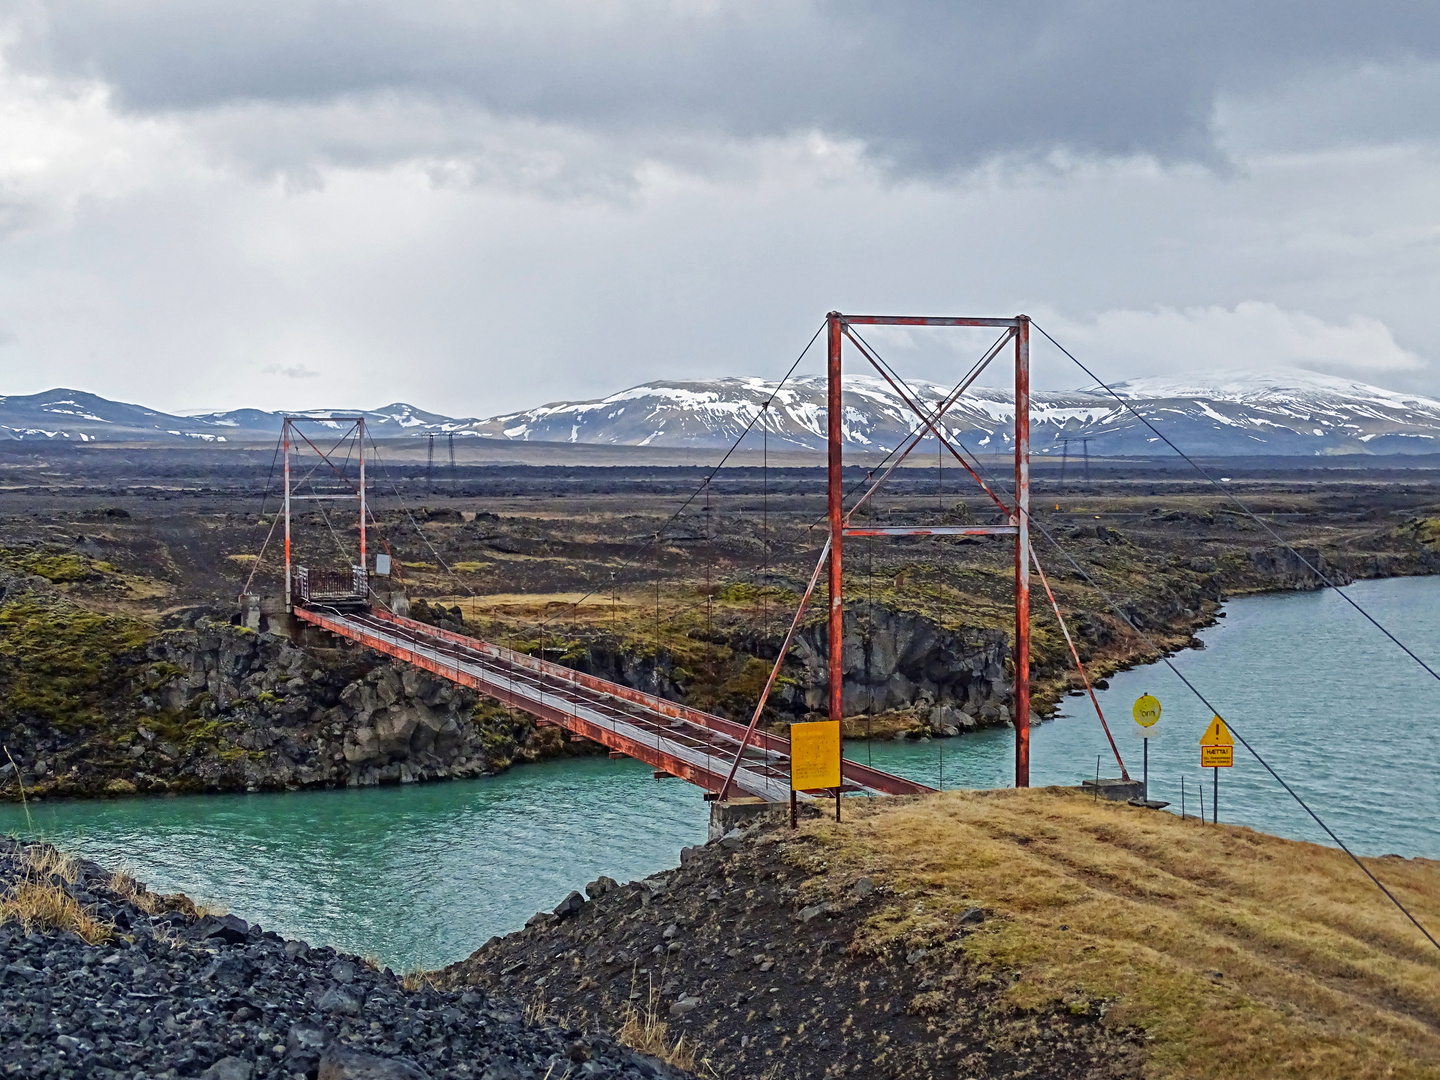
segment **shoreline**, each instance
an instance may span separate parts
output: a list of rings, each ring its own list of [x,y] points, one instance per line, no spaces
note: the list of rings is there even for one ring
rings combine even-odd
[[[0,1048],[10,1072],[117,1080],[143,1075],[159,1080],[196,1076],[209,1080],[277,1080],[324,1075],[413,1080],[447,1077],[548,1075],[584,1064],[588,1075],[616,1080],[679,1078],[681,1074],[597,1031],[577,1031],[529,1018],[511,999],[471,989],[443,990],[421,972],[402,976],[357,956],[283,937],[235,916],[206,911],[181,894],[157,895],[129,876],[64,854],[47,844],[24,843],[0,834],[0,957],[7,977],[0,984]]]
[[[142,772],[121,773],[114,779],[76,781],[60,775],[36,785],[32,774],[23,797],[35,801],[124,798],[192,793],[299,791],[357,786],[386,786],[392,783],[430,783],[448,779],[468,779],[496,775],[522,763],[581,753],[599,753],[600,748],[555,729],[538,729],[528,717],[505,719],[508,710],[491,710],[491,718],[501,722],[500,738],[508,748],[488,760],[478,755],[481,744],[491,739],[490,730],[477,726],[470,742],[478,749],[467,750],[473,757],[460,756],[456,765],[446,765],[444,757],[432,755],[428,766],[393,765],[341,783],[334,768],[307,773],[304,768],[289,765],[282,755],[277,772],[258,772],[257,752],[242,752],[243,748],[227,750],[223,742],[196,745],[216,760],[196,766],[196,771],[169,778]],[[1201,610],[1150,633],[1163,648],[1159,655],[1131,645],[1119,654],[1092,656],[1086,666],[1094,687],[1103,689],[1112,675],[1157,663],[1193,648],[1205,648],[1199,633],[1224,621],[1224,605],[1232,600],[1284,595],[1294,592],[1319,592],[1332,586],[1304,588],[1293,581],[1267,588],[1245,588],[1226,593],[1223,600],[1203,604]],[[864,713],[845,719],[844,739],[851,743],[884,740],[959,739],[982,730],[1014,728],[1010,720],[988,721],[960,713],[969,726],[956,726],[952,733],[934,719],[943,709],[936,705],[932,715],[923,700],[919,707],[898,708],[868,720]],[[1041,702],[1031,720],[1043,722],[1056,719],[1065,699],[1081,684],[1072,669],[1062,676],[1040,675],[1036,681]],[[412,693],[405,664],[371,663],[369,677],[364,677],[363,694],[371,693],[366,685],[397,671],[396,685],[405,685],[405,693]],[[436,680],[416,680],[416,692],[431,701],[437,692],[442,700],[463,704],[475,695],[449,687],[425,688]],[[14,783],[18,774],[11,762],[0,763],[0,801],[19,802],[23,799]],[[257,638],[255,647],[268,648],[284,661],[285,656],[302,657],[306,651],[292,647],[285,639]],[[1345,581],[1337,589],[1361,580],[1387,580],[1393,577],[1431,576],[1435,573],[1389,573],[1350,577],[1331,569]],[[266,691],[258,696],[266,711],[292,707],[289,702]],[[310,657],[300,671],[310,671],[310,680],[320,680],[324,665]],[[212,676],[197,696],[204,714],[213,714],[213,707],[205,702],[214,681]],[[212,629],[195,628],[191,634],[243,634],[234,628],[216,627]],[[126,750],[133,756],[145,748],[139,743],[126,743],[122,733],[115,751]],[[174,645],[154,667],[184,672],[170,661]],[[341,760],[341,743],[333,740],[322,756]],[[347,763],[351,756],[351,734],[347,731],[343,748]],[[359,725],[362,734],[365,713],[359,713],[360,720],[349,721],[351,729]],[[344,698],[354,688],[352,684],[343,691],[331,691],[334,697]],[[788,723],[769,725],[776,733],[788,729]],[[1037,618],[1044,618],[1049,609],[1037,610]],[[357,658],[349,657],[345,662],[353,668]],[[227,647],[223,643],[214,648],[222,654]],[[955,708],[947,706],[950,716],[956,716]],[[149,736],[155,746],[167,746]],[[143,722],[139,733],[148,734]],[[360,700],[359,692],[349,700]],[[290,660],[292,673],[296,661]],[[193,689],[183,692],[194,696]]]

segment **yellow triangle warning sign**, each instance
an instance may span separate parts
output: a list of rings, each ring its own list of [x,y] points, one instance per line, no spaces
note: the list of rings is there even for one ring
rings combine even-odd
[[[1215,716],[1200,741],[1201,746],[1234,746],[1234,740],[1227,726],[1219,716]]]

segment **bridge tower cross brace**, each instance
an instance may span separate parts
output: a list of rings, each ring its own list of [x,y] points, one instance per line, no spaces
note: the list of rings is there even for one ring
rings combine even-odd
[[[1015,627],[1013,705],[1015,740],[1015,787],[1028,787],[1030,770],[1030,541],[1029,532],[1030,480],[1030,320],[1024,315],[1002,318],[848,315],[832,311],[827,316],[827,417],[828,515],[830,527],[828,641],[829,719],[843,721],[843,540],[844,536],[903,535],[997,534],[1014,536]],[[928,429],[1009,517],[1007,525],[968,528],[931,527],[868,529],[853,528],[848,515],[843,504],[843,344],[846,337],[921,419],[922,426],[890,470],[908,455]],[[861,325],[888,325],[999,328],[1007,331],[963,384],[936,409],[927,414],[848,327]],[[943,414],[1007,342],[1013,342],[1015,399],[1014,444],[1014,497],[1010,504],[995,494],[945,436]],[[880,485],[877,481],[862,499],[862,503]]]
[[[292,549],[292,500],[358,499],[359,568],[367,567],[367,512],[364,444],[365,440],[365,416],[287,416],[282,417],[283,471],[284,565],[284,599],[286,613],[294,612]],[[354,425],[344,438],[354,437],[358,467],[358,484],[352,484],[340,467],[303,432],[299,425],[306,421],[331,424],[344,423]],[[302,442],[308,446],[350,491],[339,494],[301,494],[295,491],[291,474],[292,452]]]

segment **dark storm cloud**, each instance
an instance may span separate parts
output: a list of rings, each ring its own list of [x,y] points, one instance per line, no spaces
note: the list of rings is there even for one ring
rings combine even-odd
[[[1266,95],[1293,80],[1433,57],[1440,42],[1440,5],[1402,0],[1380,6],[1330,0],[1265,4],[1247,0],[1163,4],[1150,0],[1008,0],[997,3],[838,0],[830,3],[534,2],[479,5],[438,0],[327,2],[288,0],[57,2],[34,7],[10,60],[26,69],[98,77],[112,86],[122,107],[142,111],[195,110],[243,102],[308,103],[379,93],[417,94],[494,114],[607,132],[684,131],[753,138],[813,130],[865,141],[872,153],[907,171],[940,172],[1000,153],[1152,154],[1168,159],[1213,157],[1211,119],[1220,96]],[[1432,124],[1417,104],[1411,126]]]

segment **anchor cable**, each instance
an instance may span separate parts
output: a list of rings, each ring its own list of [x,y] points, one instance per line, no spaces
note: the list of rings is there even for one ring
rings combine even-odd
[[[1440,674],[1402,642],[1355,600],[1344,592],[1327,576],[1273,529],[1269,524],[1166,436],[1147,418],[1129,402],[1096,376],[1091,370],[1041,327],[1032,321],[1033,326],[1103,389],[1141,422],[1158,438],[1201,475],[1228,500],[1259,525],[1324,584],[1333,589],[1353,608],[1432,677],[1440,682]]]
[[[1440,943],[1390,889],[1385,886],[1363,862],[1339,837],[1309,805],[1279,774],[1249,742],[1240,731],[1235,729],[1231,721],[1223,721],[1245,748],[1269,774],[1300,806],[1306,813],[1355,864],[1365,875],[1421,933],[1430,943],[1440,950]],[[1108,593],[1035,517],[1028,509],[1019,509],[1017,501],[1017,510],[1024,514],[1030,526],[1042,535],[1066,560],[1076,572],[1088,582],[1105,602],[1120,618],[1160,659],[1207,709],[1223,720],[1220,713],[1203,694],[1176,666],[1169,657],[1134,621],[1130,616]],[[1167,439],[1137,412],[1136,416],[1161,438],[1209,479],[1209,475]],[[1047,333],[1041,328],[1042,333],[1094,379],[1096,377]],[[1369,620],[1399,644],[1399,642],[1374,620]],[[1432,670],[1427,665],[1415,658],[1428,671]],[[1274,536],[1274,532],[1265,524],[1266,529]],[[1415,656],[1409,650],[1405,649],[1408,655]],[[1124,400],[1110,392],[1124,404]],[[1355,605],[1368,618],[1368,614]],[[1254,516],[1247,508],[1240,504],[1249,513]],[[994,478],[987,476],[994,484]],[[981,465],[977,458],[976,464]]]
[[[1031,524],[1095,590],[1105,602],[1125,623],[1160,659],[1212,714],[1221,719],[1245,748],[1319,826],[1330,838],[1433,945],[1440,950],[1440,943],[1410,911],[1374,874],[1309,805],[1256,750],[1230,720],[1224,720],[1219,711],[1179,669],[1156,643],[1140,629],[1127,613],[1032,515],[1028,515]]]

